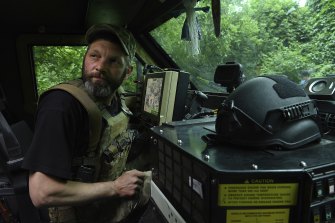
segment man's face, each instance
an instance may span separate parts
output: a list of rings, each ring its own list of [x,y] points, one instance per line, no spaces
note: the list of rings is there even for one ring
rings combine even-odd
[[[121,46],[117,44],[103,39],[99,39],[90,44],[85,56],[83,64],[83,76],[86,88],[97,98],[106,98],[110,97],[132,70],[127,61],[127,57]]]

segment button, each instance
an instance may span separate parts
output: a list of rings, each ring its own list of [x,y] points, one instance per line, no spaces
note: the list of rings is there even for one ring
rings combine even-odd
[[[327,221],[332,219],[332,209],[330,205],[326,205],[325,208],[324,212],[325,214],[325,220],[327,220]]]
[[[335,183],[334,178],[329,178],[328,181],[328,191],[329,195],[331,195],[335,193]]]
[[[324,196],[324,190],[322,181],[319,181],[315,183],[315,195],[318,199],[319,198]]]
[[[321,221],[320,212],[318,208],[314,208],[313,211],[312,222],[315,223],[320,223]]]

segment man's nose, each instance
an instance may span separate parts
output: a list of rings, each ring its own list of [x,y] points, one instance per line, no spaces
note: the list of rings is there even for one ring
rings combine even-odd
[[[106,72],[106,61],[104,60],[99,60],[96,65],[95,68],[97,71],[104,73]]]

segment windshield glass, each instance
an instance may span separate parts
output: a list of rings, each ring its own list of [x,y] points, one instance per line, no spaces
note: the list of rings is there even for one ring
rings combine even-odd
[[[211,0],[203,0],[196,3],[195,7],[186,6],[187,10],[183,12],[176,12],[176,16],[151,32],[151,34],[182,70],[188,71],[191,75],[191,80],[199,90],[222,92],[226,91],[214,82],[214,74],[217,66],[229,62],[237,62],[243,66],[243,73],[246,79],[262,75],[282,74],[297,83],[303,85],[310,78],[335,74],[335,19],[334,1],[304,0],[221,0],[221,14],[219,36],[217,37],[214,31],[212,11],[206,6],[211,6]]]

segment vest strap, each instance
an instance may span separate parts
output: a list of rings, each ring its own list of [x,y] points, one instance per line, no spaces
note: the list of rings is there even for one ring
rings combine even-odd
[[[102,120],[101,122],[102,117],[101,113],[99,109],[93,100],[80,88],[71,84],[64,83],[57,85],[50,89],[60,89],[65,91],[69,93],[75,97],[85,108],[88,114],[89,118],[89,132],[90,130],[89,146],[88,151],[95,151],[99,142],[100,138],[102,125]]]

